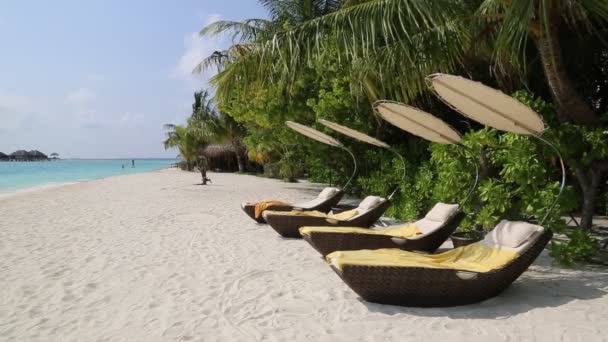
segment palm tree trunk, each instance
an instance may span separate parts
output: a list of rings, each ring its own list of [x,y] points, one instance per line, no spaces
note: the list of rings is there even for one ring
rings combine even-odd
[[[562,57],[559,39],[559,19],[557,15],[553,15],[552,23],[547,30],[539,34],[533,35],[534,41],[538,49],[545,75],[552,94],[553,100],[557,107],[558,115],[561,121],[572,122],[579,125],[592,126],[599,124],[599,118],[576,90],[573,83],[567,73]]]
[[[580,165],[576,165],[573,167],[574,173],[580,184],[583,197],[583,202],[581,212],[581,228],[591,229],[592,225],[593,216],[595,212],[596,201],[601,180],[603,179],[605,172],[608,172],[608,160],[599,160],[594,162],[590,166],[586,168]]]
[[[239,153],[238,151],[236,155],[237,159],[237,163],[239,172],[243,173],[246,172],[246,167],[245,158],[243,154],[244,153]]]

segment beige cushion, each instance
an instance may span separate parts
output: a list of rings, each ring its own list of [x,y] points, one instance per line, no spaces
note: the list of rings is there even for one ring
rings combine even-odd
[[[417,221],[413,223],[422,234],[420,236],[431,233],[441,227],[444,223],[445,222],[441,222],[429,220],[425,218],[422,219]]]
[[[536,233],[543,230],[543,227],[525,222],[517,221],[513,221],[501,220],[493,230],[488,233],[484,239],[484,243],[491,246],[500,246],[512,248],[516,248],[520,246],[530,239]]]
[[[326,199],[331,197],[335,195],[339,190],[339,189],[332,187],[327,187],[323,189],[318,196],[319,199]]]
[[[295,209],[296,208],[307,209],[312,208],[324,202],[326,200],[321,198],[317,198],[310,201],[294,204]]]
[[[447,221],[450,216],[451,216],[458,210],[459,206],[458,204],[447,204],[439,202],[425,215],[426,219],[437,222],[441,222],[443,223]]]
[[[381,197],[375,196],[367,196],[359,205],[357,209],[360,213],[371,210],[372,209],[376,207],[385,201],[385,199]]]

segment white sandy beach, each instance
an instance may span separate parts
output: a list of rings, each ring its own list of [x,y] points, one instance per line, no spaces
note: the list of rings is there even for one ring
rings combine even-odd
[[[214,184],[205,187],[197,185],[201,174],[164,170],[157,172],[114,177],[0,198],[0,341],[410,341],[602,341],[608,339],[608,270],[567,270],[551,266],[549,258],[545,255],[507,291],[498,297],[479,304],[462,307],[428,309],[385,306],[363,302],[333,272],[305,241],[281,239],[269,226],[256,224],[241,212],[239,205],[243,201],[264,199],[307,200],[318,192],[309,184],[291,184],[250,176],[227,174],[210,174]]]

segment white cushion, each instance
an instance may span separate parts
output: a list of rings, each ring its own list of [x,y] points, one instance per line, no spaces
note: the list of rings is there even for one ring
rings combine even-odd
[[[319,199],[327,199],[335,195],[339,190],[339,189],[332,187],[327,187],[323,189],[318,196]]]
[[[436,230],[441,227],[444,223],[445,222],[441,222],[429,220],[425,218],[422,219],[417,221],[413,223],[422,234],[423,235],[428,234]]]
[[[305,202],[294,204],[295,209],[296,208],[307,209],[312,208],[324,202],[326,199],[321,198],[318,198]]]
[[[499,246],[512,248],[516,248],[522,245],[529,240],[535,233],[542,232],[544,228],[543,227],[525,222],[517,221],[513,221],[501,220],[493,230],[488,233],[484,239],[484,243],[490,246]]]
[[[447,221],[450,216],[451,216],[458,210],[459,206],[458,204],[447,204],[439,202],[425,215],[425,219],[431,220],[432,221],[439,222],[443,223]]]
[[[368,211],[376,207],[385,201],[385,199],[381,197],[375,196],[367,196],[359,205],[357,208],[358,212],[361,213]]]

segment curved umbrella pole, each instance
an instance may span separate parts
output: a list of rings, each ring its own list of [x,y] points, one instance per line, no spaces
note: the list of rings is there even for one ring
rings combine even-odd
[[[388,150],[395,154],[400,160],[402,164],[402,174],[401,178],[397,184],[397,185],[393,191],[392,191],[388,197],[389,200],[393,200],[392,199],[396,193],[400,190],[402,182],[403,182],[406,176],[406,165],[405,160],[402,155],[392,148],[391,149],[390,147],[386,149]]]
[[[566,172],[564,162],[561,154],[555,145],[548,141],[537,135],[533,134],[532,136],[543,143],[550,147],[558,156],[562,173],[562,177],[559,191],[554,201],[550,206],[542,219],[539,224],[542,226],[559,201],[565,187],[566,183]]]
[[[477,161],[475,164],[474,162],[475,170],[475,178],[473,184],[466,194],[463,200],[462,199],[462,203],[466,203],[469,199],[473,193],[477,186],[479,181],[479,167]],[[476,156],[473,153],[469,148],[461,144],[457,145],[464,150],[466,154],[467,154],[473,158],[471,159],[475,159]]]
[[[347,152],[351,157],[352,158],[354,167],[353,172],[351,176],[342,188],[344,190],[349,186],[351,182],[354,178],[357,172],[357,161],[355,155],[349,149],[342,145],[338,146],[338,147]]]

